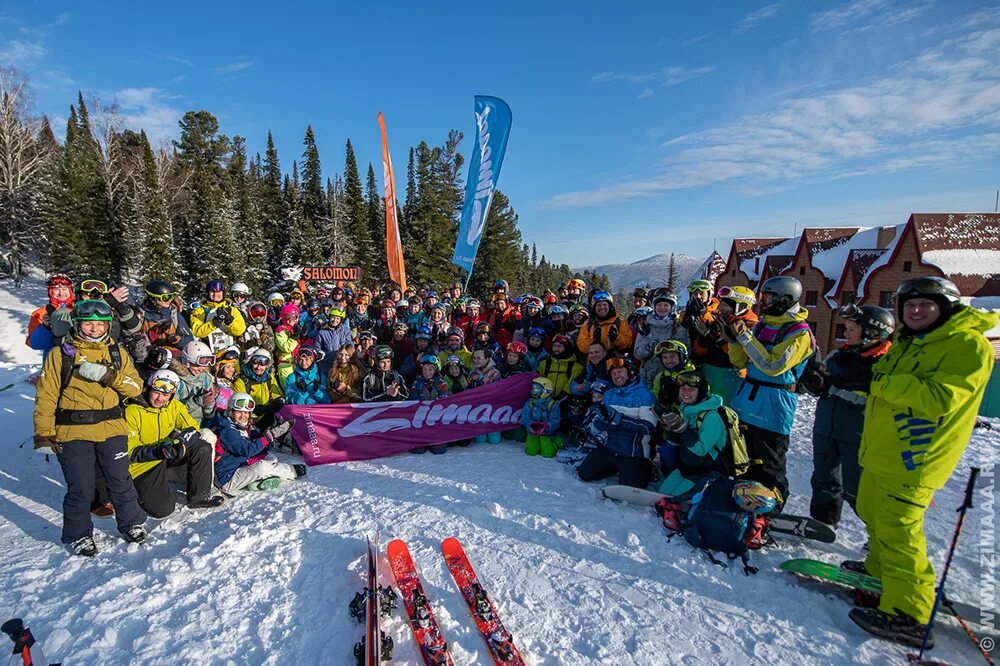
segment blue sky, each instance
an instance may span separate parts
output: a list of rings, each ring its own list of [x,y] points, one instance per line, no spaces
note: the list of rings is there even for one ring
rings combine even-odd
[[[158,138],[174,137],[183,111],[204,108],[218,116],[223,133],[246,135],[251,151],[262,151],[268,129],[273,132],[285,170],[301,155],[305,124],[313,124],[326,174],[342,170],[344,141],[351,137],[363,169],[372,161],[381,180],[377,112],[384,111],[398,180],[404,181],[407,147],[423,139],[440,144],[451,127],[466,132],[465,151],[472,145],[474,94],[503,97],[513,109],[513,128],[499,183],[520,215],[523,236],[552,259],[574,265],[633,261],[662,251],[706,255],[716,242],[724,254],[733,236],[790,235],[794,227],[897,224],[911,212],[992,211],[1000,176],[1000,14],[996,3],[955,0],[843,0],[824,2],[536,2],[473,3],[113,3],[20,2],[0,4],[0,64],[13,64],[31,77],[37,110],[63,123],[77,90],[118,103],[126,121]]]

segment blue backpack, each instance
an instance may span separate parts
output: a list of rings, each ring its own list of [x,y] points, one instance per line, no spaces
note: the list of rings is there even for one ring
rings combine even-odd
[[[738,558],[743,562],[745,575],[757,574],[758,569],[749,565],[749,544],[756,544],[759,540],[758,530],[762,529],[762,519],[739,508],[733,500],[734,479],[727,477],[717,477],[709,482],[702,490],[693,497],[682,534],[683,538],[693,546],[703,550],[712,563],[727,567],[726,563],[715,557],[711,551],[723,552],[730,560]]]

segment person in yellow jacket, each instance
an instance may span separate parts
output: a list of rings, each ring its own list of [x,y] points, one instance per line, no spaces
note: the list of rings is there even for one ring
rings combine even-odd
[[[225,348],[232,345],[235,339],[241,336],[246,332],[247,324],[240,310],[225,298],[224,286],[221,280],[212,280],[207,283],[207,299],[190,313],[190,322],[192,333],[196,338],[208,340],[213,350]],[[213,333],[220,337],[219,341],[214,344],[212,339]]]
[[[593,293],[590,318],[581,326],[577,339],[577,346],[581,354],[587,354],[592,343],[597,342],[603,344],[609,353],[614,352],[626,353],[632,350],[633,338],[632,331],[626,319],[620,316],[616,311],[612,297],[607,291],[600,290]]]
[[[216,435],[207,429],[199,433],[199,425],[175,396],[180,384],[180,377],[171,370],[161,368],[147,377],[145,393],[126,407],[125,417],[128,428],[129,473],[137,490],[139,505],[153,518],[164,518],[175,511],[175,494],[171,484],[178,484],[185,487],[188,508],[195,509],[217,508],[225,502],[221,496],[213,496],[214,463]]]
[[[924,515],[935,491],[944,486],[959,462],[974,428],[977,412],[994,365],[993,349],[983,334],[998,324],[998,315],[962,305],[956,284],[939,277],[920,277],[904,281],[896,291],[897,315],[904,325],[891,349],[870,369],[871,379],[860,451],[862,471],[856,510],[866,525],[871,545],[865,562],[844,562],[844,568],[859,569],[882,579],[882,593],[878,608],[856,608],[849,613],[852,620],[872,634],[916,646],[921,644],[935,598],[935,576],[927,555],[923,527]]]
[[[254,404],[255,426],[262,430],[269,428],[274,422],[276,414],[285,403],[280,383],[274,371],[273,360],[269,352],[260,347],[247,351],[246,361],[233,384],[233,393],[246,393],[253,398]]]
[[[97,553],[91,518],[91,505],[95,492],[95,470],[98,465],[104,477],[115,511],[118,528],[126,541],[140,543],[147,537],[143,524],[147,517],[138,504],[136,492],[128,473],[127,448],[127,427],[120,404],[122,399],[137,396],[142,390],[139,375],[128,354],[109,339],[113,313],[104,300],[81,300],[72,309],[72,332],[67,341],[47,356],[37,386],[34,413],[34,445],[36,449],[50,450],[56,454],[66,481],[67,489],[63,504],[63,525],[61,539],[76,555],[93,556]]]

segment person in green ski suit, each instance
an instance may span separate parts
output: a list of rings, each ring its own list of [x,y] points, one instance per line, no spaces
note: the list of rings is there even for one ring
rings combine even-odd
[[[961,304],[956,284],[939,277],[920,277],[904,281],[896,291],[897,317],[904,325],[891,349],[870,369],[858,364],[857,372],[871,375],[860,452],[862,471],[856,510],[866,525],[871,545],[865,562],[845,562],[843,566],[881,578],[883,591],[877,608],[853,608],[849,617],[869,633],[919,647],[935,600],[935,574],[926,553],[923,519],[935,491],[943,487],[957,466],[969,440],[994,362],[993,350],[983,333],[998,324],[998,314],[984,312]]]

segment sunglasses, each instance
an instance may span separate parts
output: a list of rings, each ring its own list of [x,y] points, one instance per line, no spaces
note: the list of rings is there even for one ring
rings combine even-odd
[[[84,280],[80,285],[80,292],[85,293],[98,292],[105,295],[109,290],[107,284],[103,281],[92,279]]]
[[[148,297],[155,301],[166,302],[172,301],[176,297],[176,293],[159,294],[155,294],[148,291],[146,293]]]

